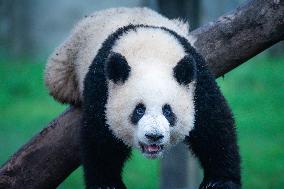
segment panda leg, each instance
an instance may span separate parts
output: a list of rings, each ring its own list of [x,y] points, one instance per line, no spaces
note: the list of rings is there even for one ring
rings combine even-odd
[[[193,152],[199,160],[204,170],[204,179],[199,189],[218,189],[240,189],[240,158],[236,142],[236,138],[235,129],[231,121],[227,120],[227,121],[218,123],[218,125],[214,124],[208,120],[203,121],[209,123],[203,125],[197,124],[193,130],[190,133],[188,140],[190,146]]]
[[[86,189],[126,189],[126,188],[122,180],[122,170],[125,162],[128,158],[130,154],[131,149],[127,147],[120,141],[114,138],[112,134],[106,131],[99,131],[99,128],[94,128],[93,126],[85,125],[81,131],[81,141],[82,147],[81,151],[83,168],[84,168],[84,172],[86,187]]]
[[[240,157],[237,142],[236,131],[232,114],[224,98],[214,80],[206,78],[204,79],[200,78],[199,82],[196,87],[195,100],[196,113],[195,118],[195,125],[192,131],[190,131],[189,135],[186,139],[186,142],[190,145],[192,151],[199,160],[204,171],[204,178],[202,184],[200,185],[200,189],[241,189],[240,162]]]

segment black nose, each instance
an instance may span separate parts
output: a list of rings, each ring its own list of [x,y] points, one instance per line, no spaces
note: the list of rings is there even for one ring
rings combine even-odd
[[[146,138],[150,140],[155,142],[156,141],[160,140],[164,138],[164,136],[160,134],[145,134]]]

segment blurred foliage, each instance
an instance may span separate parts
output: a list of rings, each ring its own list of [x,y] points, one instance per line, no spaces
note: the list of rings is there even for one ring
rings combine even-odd
[[[261,189],[279,189],[283,188],[284,182],[284,152],[283,148],[284,142],[284,61],[283,57],[277,59],[260,56],[253,59],[226,75],[224,80],[220,78],[218,80],[222,90],[229,102],[234,113],[237,124],[239,136],[239,141],[242,158],[242,169],[244,189],[250,189],[254,188]]]
[[[20,147],[25,143],[34,135],[38,132],[50,121],[63,111],[67,107],[58,103],[49,96],[47,90],[44,85],[43,76],[44,64],[39,64],[36,60],[32,60],[27,58],[17,59],[5,58],[5,55],[0,56],[0,166]],[[159,179],[158,176],[159,169],[158,160],[149,161],[135,151],[132,156],[132,160],[128,162],[124,171],[125,181],[130,188],[143,189],[158,188]],[[63,183],[59,187],[59,189],[67,189],[74,188],[78,189],[83,188],[83,181],[82,170],[80,167]],[[144,184],[139,184],[142,180]]]
[[[244,187],[246,189],[256,188],[261,189],[278,189],[283,188],[284,182],[284,152],[283,148],[284,144],[284,60],[270,58],[263,56],[258,56],[226,75],[224,79],[220,78],[218,81],[233,110],[237,122],[242,159],[242,168]],[[39,63],[35,60],[27,59],[15,60],[1,55],[0,62],[0,164],[2,164],[22,145],[26,142],[51,120],[67,107],[56,102],[50,97],[43,83],[43,73],[44,65]],[[129,188],[144,189],[158,188],[159,182],[158,171],[159,173],[159,161],[147,160],[135,151],[133,155],[132,160],[127,163],[124,173],[124,178]],[[78,189],[83,188],[82,169],[80,168],[58,187],[61,189],[74,188]]]

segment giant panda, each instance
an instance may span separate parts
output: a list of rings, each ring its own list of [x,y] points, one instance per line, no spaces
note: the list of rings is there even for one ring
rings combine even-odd
[[[147,8],[114,8],[97,12],[86,17],[79,22],[66,41],[56,49],[49,59],[45,71],[45,81],[51,95],[61,102],[82,106],[83,111],[80,138],[81,155],[87,189],[122,189],[126,188],[122,180],[122,174],[123,167],[130,155],[133,148],[137,149],[146,157],[152,159],[160,157],[172,146],[180,142],[185,142],[198,159],[204,171],[204,178],[199,189],[241,189],[240,159],[233,116],[211,73],[207,70],[205,60],[194,48],[194,39],[188,34],[188,24],[177,19],[171,20]]]

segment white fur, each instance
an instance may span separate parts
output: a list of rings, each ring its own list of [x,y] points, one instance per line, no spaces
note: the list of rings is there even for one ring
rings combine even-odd
[[[178,20],[171,20],[147,8],[114,8],[96,12],[81,20],[73,30],[67,40],[62,43],[53,53],[50,57],[47,64],[45,74],[45,81],[51,94],[59,101],[64,102],[82,101],[83,81],[90,65],[97,53],[103,42],[108,36],[119,28],[131,24],[140,24],[158,26],[163,26],[176,32],[180,35],[188,38],[188,24]]]
[[[165,140],[163,141],[165,146],[176,144],[185,137],[193,127],[194,119],[194,101],[193,103],[194,81],[187,86],[180,85],[173,76],[173,69],[176,65],[185,55],[184,49],[177,39],[165,31],[160,29],[139,28],[135,31],[132,31],[125,34],[118,40],[112,50],[123,55],[131,68],[130,76],[124,84],[115,84],[109,80],[109,95],[106,110],[107,121],[116,137],[121,139],[130,146],[138,146],[137,140],[146,141],[143,137],[146,133],[154,130],[162,132],[160,134],[166,134]],[[174,127],[170,127],[169,123],[165,124],[161,124],[162,109],[164,104],[170,104],[177,118],[177,122]],[[146,111],[144,117],[139,122],[137,127],[130,123],[129,118],[138,103],[143,103],[146,107]],[[145,121],[146,118],[151,120]]]
[[[177,143],[185,137],[193,127],[194,117],[194,101],[193,103],[194,81],[187,86],[182,86],[178,84],[173,75],[173,69],[177,62],[184,57],[185,53],[182,47],[174,37],[168,33],[160,29],[139,28],[137,31],[131,31],[121,37],[114,46],[112,50],[121,54],[126,57],[127,61],[131,68],[130,76],[125,84],[118,85],[111,82],[108,83],[109,91],[109,95],[106,108],[107,123],[110,125],[114,135],[123,140],[126,145],[138,147],[138,140],[145,141],[144,134],[155,130],[165,134],[163,141],[165,146]],[[56,49],[49,59],[45,71],[45,81],[51,94],[58,100],[62,102],[82,102],[83,82],[89,67],[105,39],[112,33],[121,27],[131,24],[135,25],[140,24],[167,28],[190,40],[191,38],[188,33],[188,24],[178,19],[171,20],[147,8],[115,8],[97,12],[85,18],[78,23],[66,41]],[[146,113],[136,127],[130,123],[129,118],[138,102],[143,102],[146,107]],[[162,114],[162,107],[165,103],[170,104],[177,118],[176,125],[171,128]]]
[[[170,128],[169,123],[166,118],[162,115],[160,114],[156,114],[156,112],[151,112],[153,113],[148,113],[148,114],[142,117],[137,126],[134,138],[134,143],[136,147],[139,147],[139,142],[141,142],[145,144],[149,143],[148,139],[145,136],[145,134],[156,134],[163,135],[164,137],[160,142],[159,140],[159,144],[165,144],[169,143],[170,137]]]

